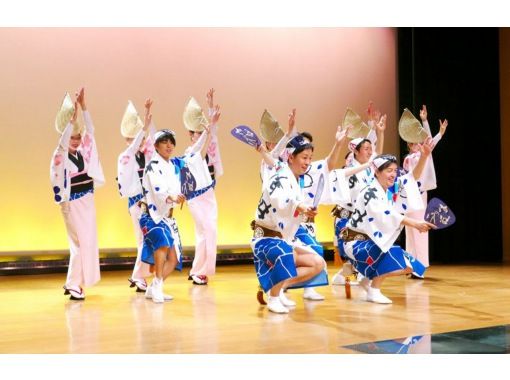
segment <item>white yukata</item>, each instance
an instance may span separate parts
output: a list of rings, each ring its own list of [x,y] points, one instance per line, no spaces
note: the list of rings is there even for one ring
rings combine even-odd
[[[99,251],[98,250],[96,216],[93,192],[94,188],[102,186],[105,181],[94,138],[94,129],[91,117],[88,111],[84,111],[83,115],[86,129],[80,145],[77,150],[77,154],[71,159],[69,151],[70,138],[73,131],[73,125],[69,122],[60,139],[59,144],[53,155],[50,167],[50,178],[52,183],[55,201],[60,205],[67,231],[70,248],[70,258],[68,272],[65,287],[81,293],[81,286],[91,286],[97,283],[100,279]],[[79,191],[84,188],[88,190]],[[79,161],[79,166],[75,163]]]
[[[153,141],[154,127],[152,124],[149,128],[149,134],[141,151],[138,151],[146,132],[141,129],[126,150],[121,153],[118,158],[117,177],[119,192],[122,198],[128,198],[128,209],[133,225],[137,242],[137,256],[131,278],[134,280],[143,280],[151,275],[149,265],[141,261],[141,255],[143,247],[143,234],[140,228],[140,219],[142,211],[138,203],[143,197],[141,181],[143,177],[145,163],[149,162],[154,152],[154,143]],[[143,166],[140,166],[139,159],[143,160]]]
[[[406,242],[406,251],[421,262],[427,267],[429,266],[429,247],[428,232],[422,233],[411,227],[405,226]],[[437,188],[435,171],[432,154],[426,162],[425,166],[419,181],[421,185],[420,188],[422,191],[422,199],[426,206],[428,201],[427,191]],[[404,159],[403,166],[407,172],[412,172],[418,163],[421,153],[420,151],[410,154]],[[409,213],[409,216],[413,218],[423,220],[425,213],[425,209]],[[430,127],[427,121],[423,121],[423,126],[429,135],[431,135]],[[433,139],[434,146],[438,143],[442,136],[439,132]]]
[[[195,223],[195,252],[190,275],[207,276],[215,274],[217,250],[217,227],[218,211],[214,188],[217,179],[223,174],[223,170],[217,134],[217,125],[211,125],[211,140],[208,147],[206,159],[208,162],[210,172],[214,177],[214,179],[209,187],[194,193],[187,197],[188,206]],[[196,144],[186,150],[187,154],[195,152],[199,154],[197,147],[203,144]],[[212,109],[209,109],[209,115],[211,116]],[[204,132],[200,138],[205,135]]]
[[[366,240],[354,240],[343,243],[346,254],[351,259],[356,270],[369,279],[409,267],[421,275],[425,270],[423,264],[416,260],[400,247],[393,244],[399,235],[402,229],[403,214],[415,210],[423,208],[423,204],[417,184],[411,173],[396,179],[394,186],[397,190],[393,192],[385,191],[377,180],[362,190],[357,199],[354,211],[347,224],[348,229],[365,234],[370,238]]]
[[[175,206],[174,202],[167,203],[166,199],[171,195],[185,194],[190,190],[197,191],[211,186],[212,180],[206,163],[199,153],[193,153],[179,157],[171,158],[167,161],[154,151],[152,159],[146,167],[143,182],[145,195],[144,199],[147,205],[149,213],[143,213],[140,220],[140,226],[144,236],[144,245],[142,253],[142,261],[149,264],[154,264],[154,251],[164,246],[175,247],[178,262],[177,269],[182,270],[182,249],[176,221],[173,217],[168,216],[171,209]],[[188,186],[188,190],[184,189],[183,186]]]

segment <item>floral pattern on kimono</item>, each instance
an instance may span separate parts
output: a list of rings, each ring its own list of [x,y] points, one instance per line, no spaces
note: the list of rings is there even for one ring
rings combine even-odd
[[[54,199],[56,203],[66,202],[70,200],[71,188],[71,176],[78,174],[76,167],[71,161],[68,156],[69,152],[69,144],[73,129],[73,125],[68,123],[61,136],[58,146],[53,154],[50,166],[50,179],[53,187]],[[85,167],[84,172],[94,180],[94,188],[99,187],[103,185],[105,181],[102,167],[100,162],[94,137],[94,128],[89,111],[83,111],[83,115],[85,126],[85,132],[80,145],[77,149],[83,157]]]

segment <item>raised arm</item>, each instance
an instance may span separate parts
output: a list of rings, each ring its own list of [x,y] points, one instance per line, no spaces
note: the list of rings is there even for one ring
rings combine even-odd
[[[349,167],[343,170],[346,178],[358,173],[366,169],[370,166],[372,162],[371,161],[367,162],[367,163],[353,167]]]
[[[212,117],[214,112],[214,92],[215,92],[214,88],[210,88],[207,93],[206,96],[206,101],[207,101],[209,117]]]
[[[328,170],[330,171],[336,168],[341,168],[340,159],[340,154],[341,148],[346,139],[347,134],[351,127],[349,126],[343,130],[341,126],[338,126],[335,136],[335,141],[332,149],[326,159]]]
[[[86,129],[86,132],[92,136],[94,135],[94,126],[89,112],[88,112],[85,100],[85,91],[84,87],[82,87],[75,93],[77,105],[78,104],[79,104],[82,111]]]
[[[257,152],[259,152],[261,155],[264,162],[267,166],[272,167],[276,164],[276,160],[268,153],[266,148],[265,148],[264,144],[261,144],[255,148]]]
[[[214,94],[215,90],[216,89],[212,88],[207,92],[206,96],[208,108],[208,114],[210,121],[210,132],[211,136],[215,136],[213,138],[217,135],[217,119],[214,123],[212,119],[215,112],[214,99]]]
[[[221,113],[219,112],[220,108],[217,104],[214,108],[212,116],[209,125],[205,126],[204,127],[205,131],[202,135],[206,134],[205,141],[201,147],[200,152],[201,155],[203,159],[205,159],[207,152],[208,147],[211,140],[211,130],[210,132],[211,126],[212,126],[216,125],[220,117]],[[202,136],[201,137],[199,140],[201,140]]]
[[[297,132],[295,125],[296,109],[292,109],[291,113],[288,116],[288,126],[286,134],[282,137],[270,153],[271,157],[276,161],[281,156],[285,149],[288,143]]]
[[[381,116],[379,120],[375,125],[377,138],[377,143],[375,149],[377,155],[379,155],[383,153],[384,141],[384,135],[386,127],[387,114],[386,116],[386,114],[382,116]]]
[[[433,141],[433,146],[435,146],[441,139],[446,131],[448,124],[448,122],[445,118],[444,122],[439,119],[440,128],[438,133],[434,136]]]
[[[433,143],[431,138],[429,136],[421,146],[420,148],[421,152],[419,160],[413,171],[413,177],[417,180],[420,178],[422,173],[425,166],[425,164],[431,153],[433,149]]]
[[[77,102],[75,102],[74,107],[74,112],[71,118],[63,132],[60,138],[59,143],[57,150],[61,152],[67,151],[69,147],[70,138],[71,138],[73,131],[73,125],[76,121],[77,119],[78,107]]]

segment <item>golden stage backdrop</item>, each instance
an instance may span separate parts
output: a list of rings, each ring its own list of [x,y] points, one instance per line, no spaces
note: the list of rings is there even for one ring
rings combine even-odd
[[[363,115],[369,100],[373,100],[379,109],[388,114],[388,128],[386,136],[386,151],[397,154],[396,51],[396,30],[381,28],[63,28],[1,28],[0,33],[0,49],[3,58],[0,67],[1,189],[0,216],[0,252],[14,251],[65,250],[68,246],[65,228],[59,208],[54,202],[49,176],[50,159],[59,139],[54,127],[54,119],[65,91],[73,92],[80,86],[85,86],[88,106],[96,128],[96,140],[106,179],[106,185],[96,190],[96,201],[99,243],[101,249],[135,247],[135,240],[125,198],[120,200],[115,179],[117,155],[126,147],[120,133],[120,122],[128,100],[132,100],[141,114],[145,97],[153,98],[153,120],[158,128],[171,128],[177,132],[177,154],[182,153],[190,140],[181,120],[184,105],[189,96],[194,96],[206,108],[205,95],[210,86],[216,89],[215,101],[222,107],[219,134],[225,174],[218,181],[216,192],[219,208],[219,245],[248,245],[251,237],[250,225],[260,194],[259,157],[254,150],[232,138],[230,131],[235,125],[246,124],[257,130],[262,111],[267,107],[284,127],[288,113],[294,106],[297,110],[297,127],[313,133],[316,159],[325,157],[330,151],[335,130],[348,106]],[[176,215],[185,247],[194,244],[194,229],[189,211],[185,205]],[[332,221],[328,207],[321,207],[318,223],[318,239],[323,242],[331,242],[333,237]]]

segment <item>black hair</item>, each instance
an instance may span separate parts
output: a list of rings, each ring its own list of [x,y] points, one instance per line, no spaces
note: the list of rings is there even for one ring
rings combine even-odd
[[[387,161],[378,168],[377,167],[377,171],[381,172],[382,171],[389,167],[392,164],[396,164],[398,167],[398,163],[396,157],[392,155],[386,154],[382,154],[380,155],[379,155],[374,158],[374,161],[379,158],[383,158],[387,160]]]
[[[172,131],[168,130],[162,130],[165,132],[161,136],[156,139],[155,144],[155,145],[161,142],[164,142],[169,141],[175,146],[176,146],[176,142],[174,133]]]
[[[310,149],[311,149],[313,153],[314,149],[314,148],[313,144],[309,143],[308,143],[304,145],[303,145],[296,149],[291,154],[294,156],[296,156],[305,150]]]
[[[359,152],[360,147],[361,149],[362,144],[366,143],[364,142],[369,142],[371,145],[371,140],[370,140],[366,138],[364,138],[360,143],[356,145],[355,150]]]
[[[310,141],[311,144],[313,142],[313,138],[311,134],[308,132],[304,131],[300,133],[300,135]]]
[[[290,140],[288,144],[287,143],[287,148],[292,148],[296,149],[291,153],[294,157],[300,153],[305,150],[309,149],[314,150],[314,146],[310,142],[306,142],[304,137],[300,134]]]

